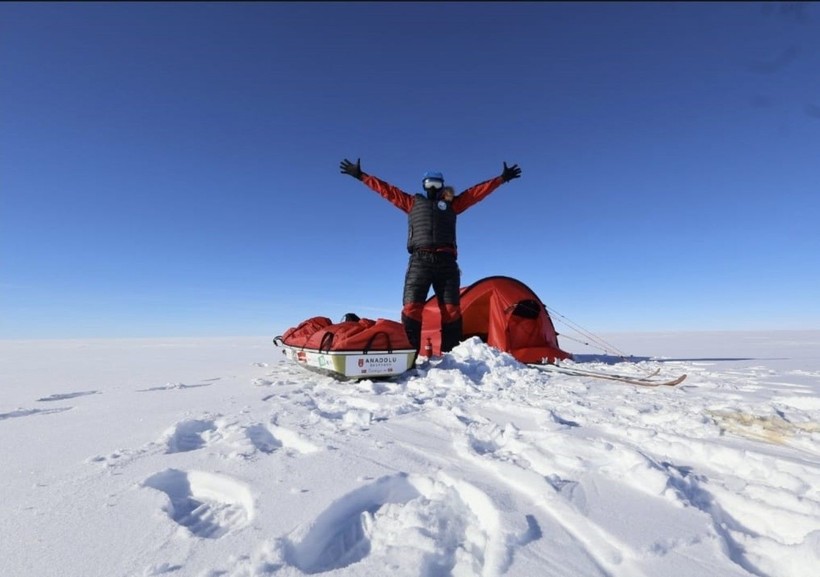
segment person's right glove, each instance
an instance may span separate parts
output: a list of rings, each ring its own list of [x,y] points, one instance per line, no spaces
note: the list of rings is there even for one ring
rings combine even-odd
[[[349,159],[344,159],[340,164],[341,173],[349,175],[361,181],[363,174],[360,165],[360,159],[357,159],[357,162],[355,164],[348,160]]]
[[[506,166],[508,165],[504,161],[503,166],[502,178],[505,183],[513,179],[521,177],[521,170],[516,163],[510,167]]]

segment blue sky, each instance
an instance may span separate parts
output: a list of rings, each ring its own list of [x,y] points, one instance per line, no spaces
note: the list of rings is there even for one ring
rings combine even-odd
[[[671,330],[820,328],[820,5],[784,3],[4,3],[0,4],[0,338],[274,335],[313,315],[399,318],[406,253],[406,216],[360,183],[338,172],[341,158],[361,159],[363,169],[411,192],[418,192],[423,172],[438,169],[459,191],[500,173],[503,161],[520,164],[523,175],[460,216],[458,233],[463,285],[494,274],[514,276],[532,287],[551,308],[593,332]]]

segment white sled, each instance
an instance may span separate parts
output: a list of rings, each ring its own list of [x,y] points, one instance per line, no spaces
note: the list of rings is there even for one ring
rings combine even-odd
[[[300,347],[294,347],[284,344],[278,336],[273,342],[276,346],[281,347],[284,355],[288,358],[306,369],[341,380],[354,380],[395,377],[402,374],[415,366],[417,352],[413,349],[404,349],[388,351],[323,351]]]

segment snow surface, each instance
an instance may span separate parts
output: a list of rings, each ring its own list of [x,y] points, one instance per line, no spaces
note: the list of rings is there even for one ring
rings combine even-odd
[[[654,358],[627,363],[583,362],[575,365],[643,376],[659,368],[661,376],[689,375],[677,388],[649,388],[590,378],[538,372],[473,339],[424,370],[389,381],[338,382],[292,365],[268,339],[0,342],[0,554],[2,575],[40,577],[342,575],[381,576],[725,576],[815,577],[820,566],[820,331],[803,332],[615,335],[608,338],[621,349]]]

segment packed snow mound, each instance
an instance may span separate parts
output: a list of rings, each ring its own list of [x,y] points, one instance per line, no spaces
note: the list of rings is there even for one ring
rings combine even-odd
[[[505,374],[509,375],[526,367],[511,355],[489,346],[481,341],[479,337],[471,337],[458,345],[451,351],[443,356],[435,366],[439,371],[459,371],[466,377],[476,384],[480,384],[485,377],[490,374]]]
[[[521,368],[525,366],[508,353],[499,350],[486,344],[479,337],[471,337],[458,345],[445,356],[445,360],[463,363],[467,367],[474,365],[480,365],[484,368],[494,369],[502,367],[511,367]]]

